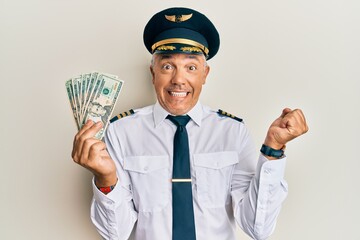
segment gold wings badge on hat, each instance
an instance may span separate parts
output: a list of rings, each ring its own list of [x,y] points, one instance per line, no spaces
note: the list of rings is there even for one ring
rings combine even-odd
[[[192,16],[194,14],[189,14],[187,15],[170,15],[172,16],[165,15],[165,18],[170,21],[173,22],[183,22],[189,20]]]

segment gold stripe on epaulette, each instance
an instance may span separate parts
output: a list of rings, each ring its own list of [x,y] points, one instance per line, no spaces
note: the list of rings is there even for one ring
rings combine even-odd
[[[131,110],[124,112],[117,115],[111,119],[110,118],[110,123],[114,122],[115,121],[124,117],[129,116],[135,113],[133,109],[129,109]]]
[[[243,122],[243,119],[239,118],[232,114],[226,112],[220,109],[219,109],[217,113],[221,115],[229,117],[240,122]]]

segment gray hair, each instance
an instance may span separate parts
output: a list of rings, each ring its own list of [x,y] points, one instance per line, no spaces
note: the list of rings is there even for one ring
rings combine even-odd
[[[151,67],[154,67],[155,61],[154,62],[155,55],[158,53],[154,53],[153,55],[152,53],[151,63]],[[205,55],[202,54],[202,55],[204,59],[204,68],[206,68],[208,66]]]

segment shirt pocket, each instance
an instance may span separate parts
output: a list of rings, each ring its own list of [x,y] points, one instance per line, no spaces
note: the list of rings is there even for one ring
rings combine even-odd
[[[209,208],[222,207],[230,202],[230,191],[231,177],[235,166],[239,161],[237,152],[228,151],[226,152],[221,152],[198,154],[194,154],[194,161],[196,178],[197,188],[197,196],[199,200],[199,204]]]
[[[134,205],[138,211],[145,212],[161,211],[170,201],[170,190],[169,156],[134,156],[124,158],[124,169],[128,171],[131,179]]]

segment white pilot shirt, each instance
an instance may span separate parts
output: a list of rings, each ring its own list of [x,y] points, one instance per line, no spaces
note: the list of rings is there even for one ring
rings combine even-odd
[[[229,117],[222,116],[198,103],[188,114],[192,118],[186,126],[189,138],[190,159],[195,223],[197,240],[236,240],[235,222],[250,236],[254,239],[266,239],[273,231],[283,201],[287,194],[287,185],[283,178],[285,165],[285,157],[279,160],[269,161],[262,155],[257,158],[258,152],[255,148],[248,131],[244,124]],[[107,195],[100,192],[93,183],[94,194],[91,209],[91,218],[99,233],[106,239],[128,239],[133,230],[134,240],[171,240],[172,236],[172,174],[173,142],[176,126],[165,117],[169,114],[158,103],[138,110],[136,113],[113,122],[108,128],[105,140],[108,152],[116,164],[118,180],[116,187]]]

